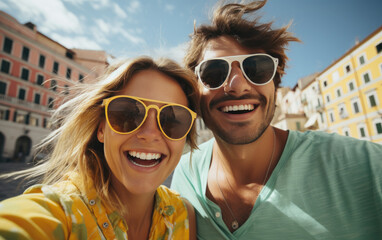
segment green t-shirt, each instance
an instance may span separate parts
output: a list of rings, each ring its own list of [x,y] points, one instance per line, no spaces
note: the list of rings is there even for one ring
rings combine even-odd
[[[220,207],[205,197],[206,187],[214,139],[199,146],[199,150],[193,152],[191,164],[189,154],[183,156],[174,173],[171,187],[179,192],[193,204],[196,213],[198,238],[207,240],[220,239],[325,239],[382,239],[382,145],[333,134],[329,134],[321,132],[302,132],[289,131],[287,143],[280,159],[270,178],[262,190],[253,207],[250,217],[232,234],[222,220]]]

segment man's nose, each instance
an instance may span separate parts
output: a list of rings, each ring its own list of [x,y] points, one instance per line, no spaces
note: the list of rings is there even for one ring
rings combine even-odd
[[[237,96],[240,96],[250,91],[251,87],[252,87],[244,75],[240,66],[239,62],[236,61],[231,64],[231,71],[225,84],[224,85],[224,90],[226,94]]]

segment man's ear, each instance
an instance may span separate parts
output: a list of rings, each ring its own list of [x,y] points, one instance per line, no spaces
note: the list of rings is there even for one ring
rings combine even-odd
[[[97,137],[99,141],[99,142],[104,143],[104,138],[105,124],[105,120],[102,120],[99,125],[98,128],[97,133]]]

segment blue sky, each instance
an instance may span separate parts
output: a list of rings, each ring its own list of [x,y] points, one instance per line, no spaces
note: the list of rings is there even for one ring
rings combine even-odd
[[[153,57],[166,56],[181,62],[189,39],[189,35],[193,30],[193,23],[195,19],[197,25],[207,23],[216,0],[0,0],[0,9],[15,17],[21,24],[30,21],[37,25],[39,31],[69,48],[102,49],[116,57],[132,57],[142,55],[149,55]],[[382,25],[382,0],[268,0],[267,4],[261,11],[263,21],[274,21],[274,27],[280,27],[293,21],[290,30],[304,43],[292,43],[289,47],[288,55],[290,59],[285,75],[282,81],[283,86],[293,87],[298,79],[313,73],[322,71],[334,61],[340,57],[355,44],[356,39],[362,40]]]

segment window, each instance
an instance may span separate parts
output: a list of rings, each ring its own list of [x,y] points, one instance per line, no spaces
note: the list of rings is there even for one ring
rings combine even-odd
[[[51,80],[50,85],[51,90],[56,91],[57,89],[57,84],[56,80]]]
[[[26,92],[26,90],[21,88],[20,87],[18,94],[18,99],[23,100],[25,100]]]
[[[354,113],[359,113],[360,111],[359,112],[359,107],[358,102],[353,102],[353,109]]]
[[[66,53],[66,57],[70,59],[73,59],[73,53],[68,51]]]
[[[365,62],[365,57],[363,55],[359,57],[359,61],[360,65],[363,65]]]
[[[330,101],[330,94],[327,94],[326,97],[327,103],[331,102]]]
[[[344,104],[340,104],[338,108],[339,108],[339,116],[342,118],[346,118],[348,117],[348,113],[347,112]]]
[[[370,78],[369,73],[364,73],[366,74],[363,74],[364,83],[366,84],[366,83],[370,82]]]
[[[3,82],[0,81],[0,95],[6,95],[7,83]]]
[[[372,94],[368,96],[369,104],[370,107],[374,107],[377,106],[376,98],[374,94]]]
[[[36,93],[34,97],[34,103],[36,104],[40,104],[40,100],[41,96],[39,93]]]
[[[5,52],[9,54],[11,54],[12,50],[13,42],[14,41],[9,38],[5,37],[4,41],[3,50]]]
[[[69,87],[70,86],[66,85],[64,87],[64,94],[67,95],[69,94]]]
[[[21,79],[28,81],[29,79],[29,70],[25,68],[22,68],[21,77]]]
[[[377,53],[378,53],[382,52],[382,42],[377,45],[376,46]]]
[[[351,69],[350,64],[349,64],[345,66],[345,72],[348,73],[352,70]]]
[[[0,109],[0,119],[3,120],[9,120],[9,115],[10,111],[7,109]]]
[[[82,74],[79,74],[79,82],[82,83],[83,83],[84,77]]]
[[[66,78],[69,79],[71,78],[71,72],[72,72],[71,68],[67,68],[66,74]]]
[[[53,65],[53,71],[52,69],[53,73],[58,74],[59,67],[59,63],[55,61]]]
[[[22,52],[22,58],[24,61],[28,61],[29,57],[30,50],[29,48],[24,46]]]
[[[375,129],[375,131],[378,135],[381,134],[382,134],[382,119],[380,118],[378,118],[373,121]]]
[[[348,83],[348,87],[350,92],[354,90],[354,82],[352,81]]]
[[[32,114],[32,116],[30,116],[30,125],[33,126],[39,126],[39,120],[36,116],[35,118]]]
[[[45,56],[44,55],[40,55],[39,60],[39,66],[40,68],[44,68],[45,64]]]
[[[317,108],[321,107],[321,105],[320,98],[317,98],[317,107],[316,105]]]
[[[361,137],[362,138],[366,137],[365,128],[363,127],[359,127],[360,138]]]
[[[324,123],[325,119],[324,117],[324,113],[322,112],[320,112],[320,115],[321,123]]]
[[[350,132],[349,128],[345,128],[344,127],[343,132],[345,136],[350,136]]]
[[[9,74],[10,72],[10,62],[6,60],[3,59],[1,63],[1,72]]]
[[[377,134],[382,134],[382,122],[379,122],[375,123],[375,126]]]
[[[39,74],[37,75],[36,84],[43,86],[44,82],[44,76]]]
[[[333,122],[335,121],[334,114],[333,112],[329,112],[330,121]]]
[[[341,90],[339,87],[336,91],[337,97],[341,97]]]
[[[326,87],[327,87],[327,81],[325,81],[327,80],[323,81],[323,86]]]
[[[50,97],[49,96],[48,103],[48,108],[52,109],[54,105],[54,99]]]
[[[361,112],[360,103],[358,98],[354,98],[356,99],[352,99],[351,102],[353,113],[356,114],[360,112]]]

